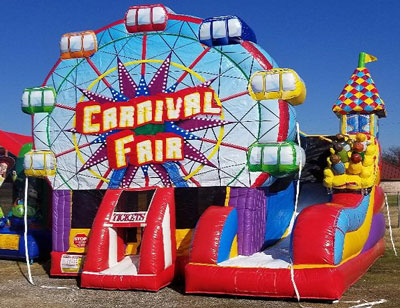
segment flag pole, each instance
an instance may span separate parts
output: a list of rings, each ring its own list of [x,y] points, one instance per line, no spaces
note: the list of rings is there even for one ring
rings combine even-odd
[[[365,52],[361,52],[359,53],[358,66],[360,68],[364,68],[365,66],[365,58],[366,54]]]
[[[364,52],[360,52],[358,62],[358,68],[364,68],[366,63],[377,61],[377,57],[374,56],[370,54],[368,54]]]

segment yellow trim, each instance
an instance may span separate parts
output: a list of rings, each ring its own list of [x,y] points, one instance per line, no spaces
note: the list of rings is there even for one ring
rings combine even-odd
[[[138,249],[141,243],[142,237],[142,229],[140,228],[136,228],[137,231],[136,236],[137,241],[135,242],[128,242],[126,246],[125,253],[125,255],[136,255],[139,253]]]
[[[141,243],[135,242],[129,242],[126,244],[125,255],[137,255],[138,253],[138,248],[140,244]]]
[[[194,265],[207,266],[211,266],[213,267],[220,266],[216,264],[202,263],[193,262],[189,262],[188,264]],[[230,266],[228,267],[232,267],[236,268],[238,266]]]
[[[174,62],[170,62],[170,64],[187,72],[194,76],[202,82],[206,81],[201,75],[190,69],[180,64]],[[206,159],[211,159],[215,155],[219,148],[222,141],[223,136],[224,132],[224,126],[221,126],[219,133],[218,140],[213,150]],[[144,63],[163,63],[163,60],[151,59],[144,60],[138,60],[124,63],[125,66]],[[97,78],[88,86],[87,90],[89,90],[103,78],[118,69],[114,67],[104,73]],[[82,164],[85,164],[85,161],[80,151],[77,143],[76,134],[72,134],[72,138],[74,146],[76,152],[78,157]],[[199,165],[196,169],[186,176],[184,177],[185,181],[189,179],[199,172],[205,165]],[[90,168],[86,169],[93,175],[99,179],[107,183],[110,181],[99,174]],[[215,98],[217,105],[222,107],[222,104],[217,94],[215,94]],[[223,110],[221,107],[221,120],[224,120],[224,115]],[[85,95],[84,97],[83,93],[79,101],[80,102],[84,101]],[[74,116],[73,121],[75,127],[76,120],[76,116]]]
[[[359,251],[348,257],[343,259],[340,263],[336,265],[324,264],[302,264],[294,265],[294,269],[301,269],[320,268],[336,268],[340,266],[354,258],[358,256],[361,252],[361,250],[359,250]]]
[[[176,252],[177,256],[188,256],[189,254],[190,247],[193,234],[193,229],[176,229],[175,233],[176,243]]]
[[[75,236],[79,234],[83,234],[87,237],[87,241],[88,241],[90,230],[91,229],[78,229],[72,228],[71,230],[70,228],[69,241],[69,248],[67,252],[70,253],[85,253],[86,251],[87,243],[86,241],[86,245],[83,247],[76,246],[74,242]]]
[[[0,234],[0,249],[15,250],[19,250],[19,247],[20,235],[16,234]]]
[[[370,117],[370,133],[373,137],[375,134],[375,114],[371,114]]]
[[[303,264],[293,265],[294,270],[295,269],[307,269],[328,268],[335,268],[339,267],[345,263],[358,256],[361,253],[357,253],[343,260],[339,264],[335,265],[325,264]],[[217,264],[200,263],[194,262],[190,262],[189,264],[195,265],[208,266],[214,266],[214,267],[218,266],[223,267]],[[246,269],[259,269],[261,268],[259,267],[246,267]],[[238,266],[229,266],[227,267],[234,268],[242,268],[244,267]],[[263,267],[261,269],[277,269],[275,268]],[[280,268],[283,269],[290,269],[291,267],[290,265],[285,268]]]
[[[294,269],[302,269],[321,268],[336,268],[351,260],[359,255],[359,253],[357,253],[347,258],[342,260],[339,264],[335,265],[325,264],[302,264],[294,265]]]
[[[347,115],[342,115],[341,129],[341,133],[343,134],[347,134]]]
[[[280,239],[281,241],[283,239],[288,235],[290,226],[290,222],[289,221],[289,226],[284,233]]]
[[[307,137],[325,137],[330,135],[322,134],[324,135],[318,134],[308,134],[300,130],[299,133]]]
[[[237,235],[235,235],[235,236],[232,243],[230,253],[229,258],[233,258],[237,256],[238,256],[238,250]]]
[[[375,186],[370,193],[370,198],[368,208],[365,219],[362,225],[357,230],[350,232],[346,233],[344,242],[343,253],[343,260],[353,255],[359,254],[367,241],[372,222],[373,210],[374,206],[375,194]]]
[[[43,157],[44,169],[45,173],[47,169],[47,162],[46,155],[47,157],[46,153],[43,153]]]
[[[224,206],[227,207],[229,206],[230,194],[231,189],[228,185],[226,188],[226,196]]]
[[[324,268],[334,268],[338,267],[344,263],[345,263],[351,259],[353,258],[349,258],[349,259],[343,261],[339,264],[338,265],[318,264],[310,264],[294,265],[293,268],[296,269],[303,269]],[[189,264],[195,265],[206,266],[211,266],[215,267],[219,266],[219,267],[240,268],[244,268],[240,266],[223,266],[216,264],[202,263],[190,262]],[[258,269],[256,270],[263,269],[274,269],[276,270],[278,268],[261,267],[263,268],[257,267],[246,267],[246,269]],[[289,264],[289,266],[279,269],[285,269],[289,270],[291,267]]]

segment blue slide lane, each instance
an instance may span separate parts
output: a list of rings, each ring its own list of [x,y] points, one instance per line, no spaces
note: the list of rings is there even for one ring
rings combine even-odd
[[[232,243],[237,232],[238,228],[238,215],[235,207],[229,214],[227,218],[223,227],[221,235],[219,244],[218,251],[217,263],[219,263],[229,259]]]
[[[362,225],[366,217],[368,209],[370,199],[370,195],[366,195],[368,196],[364,196],[362,200],[358,206],[354,208],[347,208],[342,210],[337,221],[337,227],[335,232],[334,255],[334,259],[335,265],[339,264],[342,260],[343,249],[345,236],[347,232],[355,231]]]
[[[274,244],[281,239],[284,233],[288,227],[293,214],[294,209],[295,197],[295,182],[293,181],[285,190],[274,193],[266,193],[267,212],[266,219],[266,228],[265,241],[264,248],[265,248]]]

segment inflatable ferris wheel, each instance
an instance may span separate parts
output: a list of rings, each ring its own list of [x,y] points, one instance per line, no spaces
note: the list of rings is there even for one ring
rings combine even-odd
[[[254,78],[253,87],[248,87],[250,78],[255,72],[269,70],[277,66],[273,59],[257,45],[254,33],[242,20],[235,16],[201,19],[176,14],[162,5],[130,7],[124,19],[96,31],[63,34],[60,44],[61,55],[41,87],[25,89],[23,100],[23,111],[32,114],[35,157],[27,158],[33,174],[42,173],[48,177],[54,189],[136,188],[158,186],[192,187],[207,186],[251,186],[262,184],[262,168],[249,171],[249,150],[258,143],[295,140],[295,112],[291,105],[277,99],[294,90],[299,78],[295,72],[275,72],[275,89],[266,87],[268,77],[258,75]],[[275,102],[266,104],[257,96],[264,96],[271,91],[275,92]],[[300,151],[292,147],[288,165],[298,165],[294,158]],[[293,88],[281,89],[284,82],[293,84]],[[260,156],[259,147],[256,147],[252,156]]]

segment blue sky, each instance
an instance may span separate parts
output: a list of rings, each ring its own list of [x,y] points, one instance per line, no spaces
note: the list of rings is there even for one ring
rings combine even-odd
[[[379,61],[367,65],[381,95],[387,106],[388,118],[380,120],[381,142],[384,148],[394,145],[400,145],[400,104],[398,92],[400,88],[400,2],[395,0],[333,1],[282,1],[277,0],[243,1],[232,0],[166,1],[161,2],[178,13],[204,17],[227,15],[238,15],[250,25],[256,34],[259,43],[281,66],[295,69],[306,82],[308,93],[306,102],[297,109],[301,130],[311,134],[333,134],[338,132],[338,121],[331,108],[357,64],[358,52],[364,51],[377,56]],[[0,72],[0,90],[1,96],[0,129],[29,135],[31,124],[29,116],[23,114],[20,108],[20,98],[23,88],[40,85],[59,56],[59,40],[63,33],[86,30],[95,30],[122,18],[129,6],[157,2],[141,1],[87,1],[83,0],[55,1],[46,0],[38,1],[21,1],[3,0],[0,24],[1,43],[0,56],[2,60]]]

